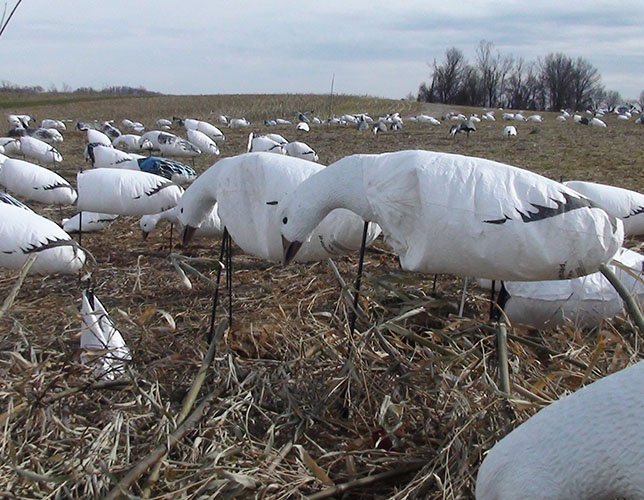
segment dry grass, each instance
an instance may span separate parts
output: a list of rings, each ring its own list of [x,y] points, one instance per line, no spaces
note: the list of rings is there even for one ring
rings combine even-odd
[[[579,386],[621,368],[643,354],[631,324],[620,317],[592,332],[566,328],[553,332],[511,330],[510,355],[513,396],[508,400],[498,391],[494,331],[486,322],[489,300],[475,288],[467,295],[465,319],[456,317],[461,280],[440,275],[434,292],[432,277],[400,272],[395,258],[380,244],[367,254],[362,316],[352,339],[347,336],[347,309],[336,278],[326,263],[280,267],[237,253],[234,258],[234,324],[224,335],[198,400],[206,401],[190,429],[165,458],[152,498],[320,498],[343,495],[332,485],[349,485],[345,498],[472,498],[476,472],[485,451],[498,439],[550,401]],[[89,266],[97,293],[126,338],[135,356],[122,385],[99,387],[79,361],[79,286],[76,276],[27,277],[10,312],[0,320],[0,495],[9,498],[92,498],[105,496],[128,471],[169,438],[205,353],[211,290],[206,282],[191,276],[195,289],[186,291],[169,260],[166,234],[154,234],[143,244],[136,219],[122,218],[103,233],[84,236],[83,241],[98,262]],[[378,136],[346,128],[316,127],[304,137],[288,126],[273,129],[292,140],[303,140],[319,151],[321,163],[329,163],[349,154],[417,148],[463,153],[519,165],[552,177],[591,179],[644,191],[640,167],[644,163],[643,128],[607,117],[608,130],[555,122],[552,114],[545,113],[545,124],[519,124],[519,137],[509,141],[500,137],[504,122],[483,123],[467,143],[464,137],[448,140],[446,126],[435,128],[408,123],[402,131]],[[151,129],[157,117],[188,116],[214,120],[210,113],[243,116],[261,124],[264,118],[293,118],[296,111],[309,110],[326,117],[329,103],[326,97],[295,95],[162,97],[56,104],[6,109],[43,118],[141,120]],[[335,113],[370,111],[373,115],[400,110],[405,117],[425,109],[438,115],[441,108],[407,102],[336,96],[332,105]],[[83,135],[70,129],[65,135],[63,172],[71,181],[82,164]],[[227,130],[222,155],[242,153],[248,131]],[[178,250],[190,256],[211,259],[218,255],[217,241]],[[5,300],[19,273],[1,271],[0,299]],[[345,280],[352,282],[357,258],[347,257],[336,262]],[[207,276],[215,276],[212,261],[194,265]],[[132,495],[141,495],[148,473],[131,486]],[[38,206],[38,211],[59,221],[59,210]],[[195,166],[202,172],[211,160],[198,159]]]

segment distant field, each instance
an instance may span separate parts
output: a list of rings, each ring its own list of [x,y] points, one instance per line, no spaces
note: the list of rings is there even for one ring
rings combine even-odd
[[[554,332],[512,331],[548,349],[513,341],[510,345],[513,382],[523,391],[509,403],[495,391],[496,366],[494,334],[485,323],[489,306],[486,294],[473,287],[467,297],[465,319],[456,317],[461,279],[404,274],[383,242],[376,244],[378,250],[367,253],[364,307],[369,318],[358,323],[354,364],[357,376],[348,380],[340,371],[349,351],[345,330],[346,310],[336,278],[326,263],[281,267],[238,253],[234,256],[234,326],[224,337],[202,397],[218,388],[223,390],[202,419],[165,461],[153,498],[300,498],[369,475],[395,470],[396,474],[366,486],[354,485],[345,498],[472,498],[475,475],[484,452],[498,439],[549,401],[579,386],[584,378],[595,379],[644,353],[628,321],[617,319],[601,330],[601,334],[570,329]],[[80,290],[77,277],[28,277],[8,315],[0,319],[0,424],[0,494],[12,498],[91,498],[103,495],[170,433],[207,347],[204,338],[210,310],[210,284],[193,277],[194,290],[184,288],[168,258],[167,226],[142,242],[137,219],[121,218],[102,233],[83,235],[83,244],[97,260],[88,266],[96,291],[134,351],[130,384],[122,390],[85,390],[56,402],[46,399],[68,388],[81,386],[90,376],[80,367],[78,348]],[[321,164],[329,164],[349,154],[423,149],[479,156],[526,168],[557,180],[594,180],[644,192],[644,126],[606,116],[607,129],[554,121],[558,113],[542,112],[544,123],[516,123],[518,137],[502,138],[502,111],[496,111],[497,122],[480,122],[471,137],[448,138],[449,122],[437,127],[410,122],[409,117],[422,112],[438,117],[450,110],[481,114],[484,110],[355,96],[275,95],[154,96],[126,98],[56,95],[50,97],[0,95],[1,114],[27,113],[35,117],[67,120],[59,172],[72,182],[80,168],[88,168],[82,156],[86,136],[74,128],[75,121],[136,119],[152,130],[158,118],[191,117],[213,122],[219,114],[250,119],[250,129],[226,129],[221,157],[244,153],[249,132],[278,132],[290,140],[304,141],[318,152]],[[296,132],[295,125],[265,128],[264,119],[285,118],[294,122],[299,111],[322,117],[347,113],[369,113],[373,118],[398,111],[406,122],[402,130],[378,135],[342,126],[313,126],[310,133]],[[203,241],[184,249],[175,245],[173,251],[207,259],[216,259],[220,243]],[[0,302],[9,295],[18,273],[0,270]],[[339,258],[337,265],[348,283],[353,280],[357,257]],[[422,305],[425,311],[401,322],[399,331],[381,325]],[[76,210],[35,206],[38,212],[59,221]],[[194,162],[200,173],[218,159],[201,157]],[[214,277],[215,263],[195,264],[206,276]],[[384,428],[390,429],[389,441],[377,442]],[[130,492],[141,495],[142,480]],[[567,363],[568,357],[588,367]]]

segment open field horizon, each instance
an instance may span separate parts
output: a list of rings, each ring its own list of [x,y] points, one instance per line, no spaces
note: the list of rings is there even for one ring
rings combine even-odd
[[[569,326],[548,333],[516,326],[511,329],[510,360],[514,395],[509,401],[499,392],[494,331],[487,323],[489,295],[477,287],[469,288],[463,319],[457,315],[462,279],[440,274],[434,290],[433,276],[401,272],[395,257],[381,238],[365,258],[363,310],[351,348],[346,333],[347,309],[336,275],[325,262],[284,267],[234,252],[233,327],[225,332],[200,399],[217,392],[204,417],[164,461],[151,498],[301,498],[330,492],[331,484],[353,483],[343,498],[419,498],[442,499],[473,498],[476,473],[485,452],[511,429],[560,396],[642,358],[642,343],[629,320],[620,316],[591,331]],[[93,376],[79,363],[80,289],[77,276],[27,276],[10,311],[0,319],[0,425],[0,494],[12,498],[103,497],[127,472],[169,436],[208,347],[205,339],[211,302],[211,283],[190,274],[194,289],[185,289],[169,258],[167,225],[142,242],[137,218],[123,216],[101,233],[83,234],[83,245],[96,259],[87,265],[95,290],[133,351],[126,384],[112,390],[89,388]],[[58,148],[65,160],[56,170],[74,185],[76,173],[89,165],[82,159],[86,135],[74,128],[76,121],[137,119],[152,131],[158,118],[192,117],[218,125],[226,135],[219,157],[198,157],[193,164],[200,174],[220,158],[245,153],[249,133],[275,132],[310,145],[326,166],[350,154],[422,149],[487,158],[530,170],[555,180],[591,180],[644,192],[644,126],[605,115],[606,129],[554,121],[559,113],[541,112],[544,123],[504,122],[498,109],[495,122],[481,121],[471,136],[448,137],[449,122],[434,127],[408,120],[421,112],[438,117],[448,111],[482,114],[482,109],[360,96],[299,94],[241,95],[164,96],[67,100],[63,95],[48,101],[0,97],[0,114],[29,113],[39,122],[46,117],[66,120],[65,140]],[[375,134],[346,126],[316,125],[307,133],[295,130],[296,113],[307,111],[323,119],[331,115],[369,113],[373,118],[398,111],[406,122],[401,130]],[[175,242],[173,251],[203,260],[194,264],[205,276],[214,277],[220,242],[201,240],[184,249]],[[40,213],[57,221],[75,213],[75,207],[54,208],[26,202]],[[335,261],[343,278],[352,283],[358,256],[345,256]],[[248,129],[227,129],[215,122],[219,114],[250,119]],[[0,300],[8,296],[19,273],[0,269]],[[355,378],[340,372],[350,351],[354,355]],[[351,481],[388,472],[392,475],[362,486]],[[288,118],[294,125],[265,127],[264,119]],[[87,388],[57,401],[51,397],[75,386]],[[516,125],[518,137],[502,137],[503,126]],[[632,238],[626,246],[639,249],[641,240]],[[130,492],[142,495],[143,479]],[[174,127],[172,132],[185,138],[185,130]]]

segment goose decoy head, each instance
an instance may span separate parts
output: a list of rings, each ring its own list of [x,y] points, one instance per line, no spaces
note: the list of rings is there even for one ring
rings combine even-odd
[[[289,264],[294,258],[301,247],[303,243],[299,241],[295,241],[291,242],[282,236],[282,244],[284,253],[283,254],[283,265],[285,266]]]
[[[182,243],[184,246],[188,244],[192,239],[197,228],[187,225],[186,225],[183,232],[182,239]]]

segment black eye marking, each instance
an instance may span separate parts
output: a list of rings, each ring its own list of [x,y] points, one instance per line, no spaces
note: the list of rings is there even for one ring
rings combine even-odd
[[[287,216],[286,218],[285,216],[282,220],[283,225],[284,224],[287,224],[288,220]]]
[[[278,205],[278,201],[270,201],[265,203],[268,205]]]
[[[184,212],[184,208],[182,208],[179,210],[181,211],[179,212],[183,214]]]

